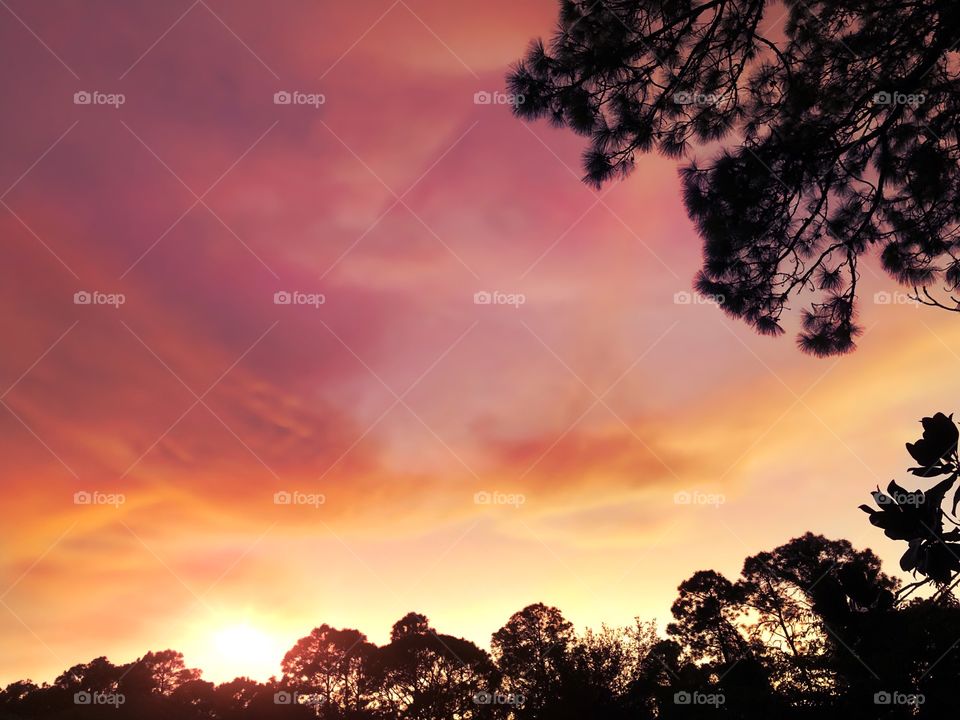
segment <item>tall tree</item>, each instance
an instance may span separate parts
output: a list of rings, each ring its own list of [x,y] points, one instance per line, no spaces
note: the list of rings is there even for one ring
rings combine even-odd
[[[560,708],[551,710],[551,717],[574,718],[602,717],[608,720],[635,719],[637,714],[629,699],[629,690],[639,671],[640,660],[649,650],[655,640],[655,631],[651,625],[639,623],[634,628],[612,628],[605,625],[598,631],[589,630],[574,639],[568,653],[568,661],[564,664],[558,700]]]
[[[523,707],[516,713],[518,717],[534,720],[545,717],[545,708],[559,696],[561,683],[574,635],[571,623],[565,619],[559,609],[538,603],[526,607],[513,615],[504,626],[492,636],[492,646],[494,657],[504,677],[505,687],[511,692],[522,695],[524,699]]]
[[[713,571],[699,571],[678,587],[679,596],[670,609],[676,621],[667,626],[667,632],[681,642],[692,657],[726,665],[740,660],[748,654],[747,643],[738,624],[743,607],[739,589],[722,575]]]
[[[470,719],[489,716],[490,706],[475,701],[479,694],[486,693],[495,685],[494,668],[487,653],[468,640],[438,633],[431,628],[426,616],[410,613],[394,625],[390,643],[377,651],[374,658],[376,675],[379,689],[378,706],[387,717],[414,720],[448,720],[452,718]]]
[[[359,714],[372,702],[373,684],[370,678],[370,661],[376,646],[368,642],[365,635],[356,630],[349,629],[339,630],[324,624],[299,641],[285,656],[282,662],[283,678],[285,685],[295,692],[311,695],[318,700],[326,715],[340,717],[348,713]]]
[[[879,560],[870,550],[856,551],[847,540],[836,541],[808,533],[770,551],[759,553],[745,560],[739,587],[745,608],[753,619],[746,626],[753,640],[765,648],[764,659],[769,665],[773,679],[793,701],[808,703],[844,691],[846,681],[836,662],[838,656],[846,656],[859,641],[854,622],[855,614],[863,610],[884,609],[891,607],[896,581],[882,573]]]
[[[721,308],[763,333],[781,334],[781,315],[802,293],[810,296],[798,338],[801,349],[820,355],[846,352],[855,346],[859,260],[874,248],[881,252],[883,268],[925,303],[960,311],[955,292],[960,292],[960,79],[955,50],[960,40],[960,4],[946,0],[786,0],[783,15],[772,0],[561,0],[558,27],[549,45],[537,40],[508,77],[520,118],[547,118],[590,139],[584,156],[585,180],[595,186],[633,171],[637,155],[655,149],[673,158],[688,155],[694,145],[722,144],[710,162],[691,162],[682,171],[685,205],[704,241],[704,265],[695,282],[699,291],[722,297]]]
[[[156,652],[149,652],[139,659],[130,664],[129,668],[124,670],[119,687],[126,694],[135,695],[154,694],[168,696],[185,683],[201,679],[201,670],[186,667],[182,653],[169,649]]]

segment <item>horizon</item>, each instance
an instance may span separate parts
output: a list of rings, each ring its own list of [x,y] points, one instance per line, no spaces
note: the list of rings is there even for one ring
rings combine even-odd
[[[405,612],[423,612],[437,630],[488,647],[492,633],[531,602],[555,606],[580,630],[651,620],[663,631],[680,582],[709,567],[736,579],[744,558],[810,532],[873,550],[899,579],[900,544],[877,533],[857,507],[904,468],[904,445],[960,386],[960,328],[952,313],[918,309],[883,271],[875,251],[860,277],[862,336],[852,354],[818,359],[797,351],[793,317],[783,338],[763,337],[692,290],[703,247],[683,204],[678,160],[638,155],[636,172],[597,191],[581,182],[582,136],[511,114],[505,75],[533,38],[548,35],[556,20],[557,0],[502,0],[451,10],[439,0],[392,0],[356,7],[283,0],[282,10],[209,1],[98,3],[83,13],[9,0],[0,40],[9,70],[0,73],[10,110],[0,121],[9,152],[0,164],[0,225],[8,238],[0,322],[7,348],[0,360],[0,440],[5,457],[3,554],[0,558],[0,687],[17,680],[51,681],[67,668],[103,655],[115,662],[170,648],[218,683],[243,675],[265,681],[266,663],[320,624],[359,630],[380,645]]]

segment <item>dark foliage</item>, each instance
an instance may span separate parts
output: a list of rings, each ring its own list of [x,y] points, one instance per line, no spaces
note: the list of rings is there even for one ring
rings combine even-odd
[[[357,631],[321,625],[295,644],[282,661],[282,676],[261,684],[243,677],[217,686],[205,681],[174,651],[151,653],[128,665],[116,666],[103,657],[68,669],[51,684],[13,683],[0,692],[0,720],[44,719],[110,720],[271,720],[285,718],[340,720],[664,720],[695,718],[843,718],[944,718],[955,708],[955,683],[960,671],[960,607],[949,592],[899,605],[893,601],[899,583],[882,572],[878,558],[869,550],[855,550],[849,542],[808,534],[745,560],[740,578],[733,581],[714,571],[699,571],[681,584],[665,639],[658,635],[653,622],[577,634],[558,609],[538,603],[516,612],[492,637],[492,655],[466,640],[436,632],[424,615],[410,613],[395,624],[389,644],[378,648]]]
[[[766,334],[782,333],[781,317],[792,297],[810,294],[798,340],[801,348],[818,356],[850,351],[860,330],[856,322],[858,264],[865,253],[877,249],[884,269],[896,280],[913,288],[919,302],[960,310],[953,293],[960,288],[960,148],[958,144],[960,4],[945,0],[787,0],[785,6],[764,0],[561,0],[558,27],[549,44],[535,42],[507,79],[518,100],[514,111],[524,119],[546,118],[590,139],[583,161],[586,182],[596,186],[633,171],[636,155],[655,149],[671,157],[686,156],[694,145],[721,145],[707,165],[691,162],[682,171],[685,204],[704,241],[704,263],[695,284],[702,293],[723,298],[722,309]]]
[[[919,489],[909,492],[894,481],[890,481],[885,494],[878,488],[872,494],[878,509],[863,504],[859,507],[870,515],[870,523],[882,529],[887,537],[909,543],[900,561],[900,568],[922,578],[911,589],[930,583],[940,586],[942,592],[953,583],[960,571],[960,520],[956,516],[960,495],[960,486],[954,493],[948,511],[944,505],[947,494],[955,485],[960,474],[960,461],[957,448],[960,432],[951,417],[938,412],[932,417],[922,418],[923,436],[915,442],[906,444],[907,452],[921,465],[908,469],[912,474],[924,478],[945,477],[925,491]]]

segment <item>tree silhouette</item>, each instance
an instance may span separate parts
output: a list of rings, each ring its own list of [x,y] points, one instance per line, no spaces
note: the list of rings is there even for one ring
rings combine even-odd
[[[504,675],[504,688],[523,697],[523,705],[516,712],[517,718],[535,720],[548,717],[547,708],[559,695],[559,689],[566,666],[567,654],[573,639],[572,624],[566,620],[558,609],[539,603],[528,606],[511,616],[506,625],[494,634],[492,640],[493,654],[498,666]]]
[[[899,583],[884,573],[875,554],[848,542],[809,533],[745,559],[740,576],[730,580],[714,570],[700,570],[680,584],[666,638],[659,635],[653,622],[577,633],[558,609],[538,602],[517,612],[491,637],[492,656],[470,641],[435,631],[425,616],[411,612],[394,624],[389,643],[377,648],[358,631],[321,625],[299,640],[284,657],[282,679],[259,683],[243,677],[218,685],[205,681],[173,650],[147,653],[132,663],[116,666],[103,656],[69,668],[48,685],[19,680],[0,691],[0,720],[360,720],[706,720],[722,716],[730,719],[941,720],[956,712],[956,680],[960,675],[960,603],[942,582],[929,597],[894,597]],[[922,464],[912,470],[920,477],[935,467],[955,476],[957,460],[947,425],[937,416],[925,420],[926,436],[909,450]],[[121,695],[121,703],[103,701]]]
[[[0,719],[162,720],[486,720],[684,720],[723,717],[746,720],[828,718],[927,718],[939,720],[955,712],[955,684],[960,672],[960,605],[949,591],[894,604],[895,581],[883,573],[872,551],[854,549],[849,542],[808,534],[746,559],[740,577],[731,581],[713,570],[698,571],[680,585],[666,638],[659,637],[652,622],[576,634],[558,609],[537,603],[514,614],[492,638],[493,658],[469,641],[436,632],[424,616],[412,612],[396,623],[389,644],[377,648],[356,631],[321,625],[296,643],[283,660],[284,678],[260,684],[242,677],[216,686],[201,679],[175,651],[150,652],[129,665],[115,666],[103,657],[71,667],[48,686],[20,680],[0,691]],[[83,693],[125,693],[122,704],[82,703]],[[499,702],[521,688],[534,702]]]
[[[240,720],[248,715],[250,709],[263,690],[261,684],[248,678],[242,677],[223,683],[215,688],[214,709],[211,715],[226,720]]]
[[[737,627],[742,601],[738,588],[720,574],[713,571],[699,571],[678,587],[679,596],[670,609],[676,621],[668,625],[667,632],[684,645],[692,656],[707,661],[726,665],[740,660],[751,653],[748,644]]]
[[[881,573],[879,559],[870,551],[855,551],[848,541],[835,541],[809,533],[769,552],[763,552],[745,559],[739,586],[745,609],[753,619],[745,625],[754,645],[760,647],[772,681],[796,702],[813,703],[835,694],[843,687],[838,676],[835,659],[853,640],[844,633],[853,612],[863,610],[883,610],[892,604],[896,581]]]
[[[604,626],[597,632],[589,630],[571,644],[568,655],[568,660],[564,665],[565,675],[562,681],[565,690],[562,700],[566,706],[576,711],[579,716],[601,709],[604,717],[616,717],[618,708],[615,700],[626,692],[636,668],[638,650],[642,645],[633,646],[622,631]],[[637,632],[644,633],[644,628],[637,628]]]
[[[487,654],[470,641],[434,632],[424,615],[410,613],[394,625],[390,644],[380,648],[375,657],[376,671],[380,689],[380,704],[387,716],[415,720],[444,720],[448,718],[472,718],[481,716],[488,707],[476,701],[478,693],[485,693],[494,683],[494,667]]]
[[[149,652],[126,668],[118,687],[120,691],[136,695],[152,693],[168,696],[185,683],[200,679],[202,671],[186,667],[182,653],[172,650],[166,650],[158,652]]]
[[[323,709],[324,716],[330,718],[359,717],[372,701],[374,686],[370,678],[371,658],[375,648],[360,631],[350,629],[338,630],[324,624],[299,641],[285,656],[282,662],[283,681],[290,689],[316,698]]]
[[[955,492],[947,510],[944,506],[947,494],[960,478],[960,460],[957,449],[960,432],[951,417],[939,412],[933,416],[922,418],[923,435],[918,441],[906,444],[907,451],[919,465],[908,470],[914,475],[926,479],[947,476],[925,491],[919,489],[909,492],[894,481],[890,481],[885,494],[878,489],[872,493],[877,509],[865,504],[859,507],[869,514],[870,522],[883,530],[886,537],[907,542],[908,546],[900,561],[900,568],[922,578],[908,588],[908,592],[930,583],[937,585],[944,593],[960,572],[960,518],[956,517],[960,500],[960,486]]]
[[[960,39],[960,5],[946,0],[787,0],[782,27],[770,26],[763,12],[774,4],[765,0],[561,0],[558,27],[548,46],[537,40],[508,77],[518,117],[546,118],[590,139],[584,155],[585,181],[595,186],[633,171],[636,155],[655,149],[670,157],[688,156],[693,146],[722,145],[708,164],[689,163],[682,171],[685,205],[704,242],[704,263],[695,283],[699,291],[722,298],[721,308],[765,334],[782,333],[781,318],[792,298],[809,297],[798,339],[801,348],[818,356],[846,352],[855,346],[859,260],[872,249],[880,250],[883,268],[896,280],[914,289],[918,302],[960,310],[955,293],[960,289],[960,150],[957,123],[960,89],[955,49]]]

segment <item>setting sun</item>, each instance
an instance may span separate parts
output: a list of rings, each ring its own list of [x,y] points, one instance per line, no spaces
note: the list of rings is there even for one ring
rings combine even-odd
[[[282,640],[260,628],[246,622],[241,622],[221,627],[208,635],[189,656],[203,669],[205,678],[215,682],[229,681],[237,677],[246,677],[262,681],[279,673],[280,663],[287,648]]]

